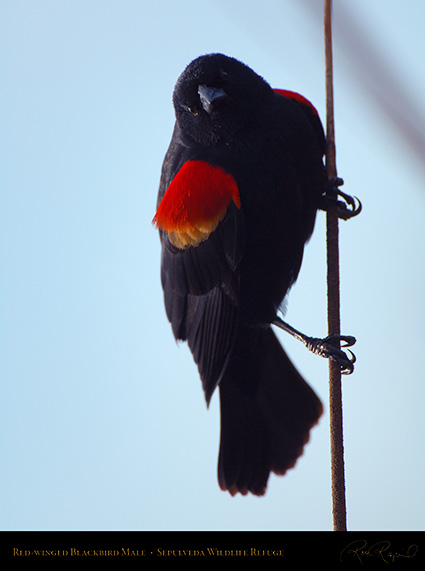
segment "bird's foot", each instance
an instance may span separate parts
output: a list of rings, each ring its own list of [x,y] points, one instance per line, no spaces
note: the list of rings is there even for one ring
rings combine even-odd
[[[352,374],[356,360],[355,355],[348,349],[349,357],[341,348],[341,342],[344,343],[343,348],[352,347],[356,342],[355,337],[336,334],[331,334],[324,338],[316,338],[308,336],[297,330],[289,324],[282,320],[280,317],[276,316],[272,323],[274,325],[285,331],[300,341],[313,353],[323,357],[328,358],[340,364],[342,374]]]
[[[356,339],[352,336],[348,336],[333,334],[323,338],[304,337],[303,341],[306,347],[313,353],[323,357],[328,358],[338,363],[341,369],[341,374],[350,374],[353,372],[356,359],[355,355],[348,349],[349,357],[340,347],[340,343],[343,342],[342,348],[350,347],[356,343]]]
[[[359,199],[356,197],[351,196],[341,191],[339,187],[344,184],[344,180],[338,177],[333,178],[329,178],[328,188],[326,193],[322,195],[320,207],[321,210],[328,211],[331,206],[337,206],[338,216],[340,219],[347,220],[356,216],[362,211],[362,205]]]

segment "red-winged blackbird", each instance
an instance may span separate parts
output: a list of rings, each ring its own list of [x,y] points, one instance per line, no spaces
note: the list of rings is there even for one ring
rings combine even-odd
[[[317,211],[328,184],[323,158],[325,147],[324,131],[316,110],[307,100],[296,93],[272,89],[266,81],[241,62],[220,54],[211,54],[194,59],[177,80],[173,96],[176,118],[172,139],[164,160],[154,223],[159,228],[162,246],[161,275],[167,315],[176,339],[187,341],[199,370],[207,403],[218,385],[221,411],[221,437],[218,470],[219,486],[232,493],[264,495],[270,473],[283,474],[295,464],[322,412],[320,401],[289,360],[271,328],[280,307],[299,273],[305,244],[312,234]]]

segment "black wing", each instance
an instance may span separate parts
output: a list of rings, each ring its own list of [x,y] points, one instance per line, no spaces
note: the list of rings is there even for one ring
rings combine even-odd
[[[231,202],[228,208],[225,217],[207,239],[195,247],[190,246],[182,250],[170,243],[166,232],[160,231],[162,247],[161,264],[161,280],[164,293],[166,312],[176,339],[187,341],[199,370],[207,402],[209,401],[223,374],[233,346],[238,322],[239,306],[239,264],[243,248],[243,221],[241,211]],[[179,142],[178,131],[176,127],[171,143],[164,160],[158,197],[158,205],[161,200],[172,179],[187,159],[185,147]]]

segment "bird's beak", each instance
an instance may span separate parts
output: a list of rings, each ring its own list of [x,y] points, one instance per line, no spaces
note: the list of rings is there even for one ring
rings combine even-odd
[[[218,103],[228,96],[225,91],[221,88],[209,87],[201,84],[198,88],[198,92],[202,106],[207,113],[211,114]]]

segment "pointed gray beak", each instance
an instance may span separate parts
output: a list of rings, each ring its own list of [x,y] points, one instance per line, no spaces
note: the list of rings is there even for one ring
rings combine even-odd
[[[225,91],[221,88],[209,87],[201,84],[198,88],[198,92],[202,106],[207,113],[211,114],[218,102],[222,100],[228,96]]]

